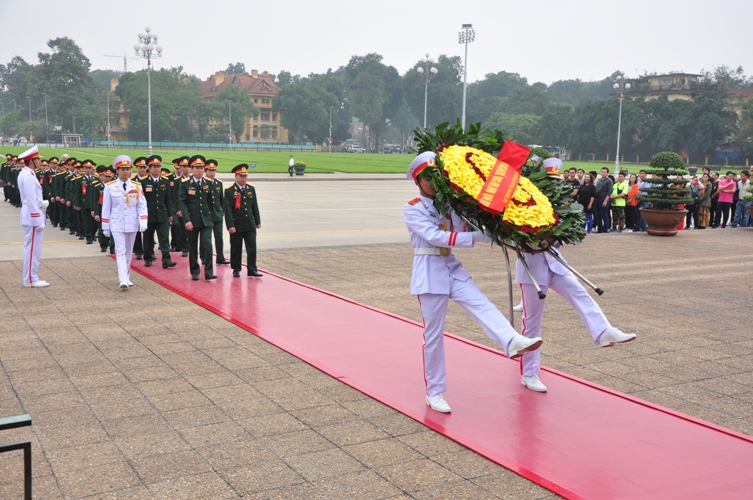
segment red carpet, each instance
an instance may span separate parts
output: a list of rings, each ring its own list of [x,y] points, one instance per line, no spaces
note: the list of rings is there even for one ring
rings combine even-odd
[[[448,416],[429,410],[425,404],[421,353],[422,325],[266,272],[263,279],[234,278],[228,266],[215,266],[218,281],[190,281],[187,259],[178,258],[178,267],[164,271],[159,264],[146,269],[141,261],[134,261],[134,270],[216,313],[347,384],[507,468],[565,497],[594,499],[753,498],[753,438],[689,417],[546,368],[545,382],[551,392],[539,395],[520,386],[519,364],[490,349],[451,335],[445,335],[450,389],[446,396],[454,412]],[[408,295],[406,282],[406,301],[416,301]]]

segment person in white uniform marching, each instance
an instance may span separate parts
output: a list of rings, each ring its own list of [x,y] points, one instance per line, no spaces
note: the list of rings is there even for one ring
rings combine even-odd
[[[43,200],[42,189],[34,171],[41,166],[37,145],[19,155],[18,160],[24,162],[25,166],[19,174],[17,184],[22,203],[20,220],[24,233],[23,287],[41,288],[49,286],[48,282],[39,279],[37,275],[41,254],[44,229],[46,225],[46,211],[49,201]]]
[[[137,233],[146,231],[148,223],[148,217],[147,204],[140,184],[130,179],[132,168],[131,158],[126,155],[122,155],[114,158],[113,165],[117,173],[117,178],[106,185],[104,189],[101,217],[103,234],[108,237],[112,234],[114,241],[120,288],[124,290],[133,285],[130,279],[130,271],[133,245]]]
[[[594,341],[602,347],[608,347],[621,343],[630,342],[636,338],[636,334],[626,334],[611,325],[598,305],[576,278],[572,272],[546,252],[534,254],[525,254],[525,261],[541,290],[545,293],[550,289],[557,293],[576,309],[582,322],[591,335]],[[522,333],[527,338],[540,338],[543,313],[545,300],[539,299],[536,289],[519,258],[516,264],[516,283],[520,284],[523,310]],[[538,377],[540,370],[540,350],[532,352],[528,352],[523,355],[521,365],[522,385],[536,392],[547,392],[547,388]],[[552,158],[544,161],[544,166],[554,165],[561,169],[562,163],[560,159]]]
[[[436,411],[448,413],[452,410],[442,395],[447,389],[444,343],[444,323],[449,299],[453,300],[471,314],[480,324],[488,336],[502,347],[509,358],[516,358],[531,350],[538,349],[543,341],[539,338],[526,338],[518,334],[511,326],[507,320],[479,289],[460,262],[452,253],[452,247],[465,248],[473,247],[475,242],[491,242],[490,238],[481,231],[470,232],[460,217],[452,211],[444,217],[434,205],[435,190],[431,182],[431,172],[435,167],[435,154],[426,151],[415,158],[407,172],[407,178],[413,180],[419,189],[420,196],[408,202],[404,207],[403,214],[415,251],[410,293],[418,298],[424,322],[424,337],[423,354],[426,389],[426,404]]]

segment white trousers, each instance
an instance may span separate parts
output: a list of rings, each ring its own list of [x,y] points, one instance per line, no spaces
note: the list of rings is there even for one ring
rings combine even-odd
[[[119,281],[120,282],[126,282],[130,280],[130,270],[134,244],[137,232],[112,232],[114,242]]]
[[[34,283],[39,281],[37,273],[41,257],[42,244],[44,231],[40,232],[36,232],[36,227],[23,225],[24,235],[24,249],[23,272],[23,282],[26,284]]]
[[[595,341],[611,325],[598,305],[572,273],[561,275],[549,271],[549,286],[541,285],[541,290],[545,293],[549,290],[553,290],[566,300],[569,304],[575,308],[581,320]],[[522,335],[528,338],[541,337],[541,329],[545,300],[539,299],[533,284],[520,284],[523,304]],[[521,372],[523,376],[532,376],[538,374],[540,370],[540,349],[524,353],[522,357]]]
[[[444,330],[445,320],[449,299],[453,300],[467,311],[482,327],[487,335],[507,352],[507,348],[509,343],[517,333],[511,326],[508,321],[480,290],[472,279],[461,281],[450,278],[450,294],[422,294],[418,296],[424,323],[424,334],[423,355],[426,389],[427,395],[432,396],[447,391],[446,370],[444,346]]]

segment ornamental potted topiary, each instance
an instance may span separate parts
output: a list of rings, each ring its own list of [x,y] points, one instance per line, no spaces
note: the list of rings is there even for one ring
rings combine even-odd
[[[306,164],[303,162],[295,162],[293,166],[293,167],[295,171],[296,175],[304,175],[305,167],[306,169]]]
[[[641,214],[648,227],[647,231],[648,235],[665,236],[675,236],[677,232],[677,226],[684,218],[688,210],[678,209],[678,205],[692,203],[693,199],[689,197],[690,190],[685,186],[685,182],[673,178],[679,175],[687,175],[688,171],[684,162],[678,153],[670,152],[661,152],[653,157],[649,164],[649,168],[645,169],[647,175],[656,176],[645,180],[651,185],[643,190],[647,194],[638,196],[636,200],[650,203],[650,208],[640,208]]]

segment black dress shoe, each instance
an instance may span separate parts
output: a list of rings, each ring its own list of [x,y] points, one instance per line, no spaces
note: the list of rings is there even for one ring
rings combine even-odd
[[[176,262],[170,261],[171,262],[163,263],[162,266],[164,268],[171,268],[176,266],[177,264]]]
[[[52,226],[53,227],[58,227],[58,224],[57,223],[53,223]]]
[[[142,255],[140,254],[136,254],[136,260],[142,260]]]
[[[205,275],[205,279],[208,280],[213,280],[217,278],[217,276],[215,275]]]
[[[248,271],[247,276],[255,278],[259,278],[263,276],[262,274],[261,274],[257,271]]]
[[[78,240],[83,240],[86,238],[83,236],[78,236]]]
[[[187,251],[183,251],[185,252],[182,252],[181,256],[184,257],[188,257],[188,253],[189,254]]]
[[[107,247],[101,247],[101,250],[99,250],[103,253],[105,253],[107,251]]]
[[[199,275],[197,274],[193,275],[192,275],[191,279],[194,281],[198,281],[199,279]]]
[[[93,240],[91,239],[87,239],[87,240],[86,244],[89,245],[93,244]]]
[[[60,228],[61,231],[65,231],[67,228],[62,226]]]
[[[115,251],[114,248],[110,248],[110,252],[108,252],[112,255],[115,255]]]
[[[145,260],[145,267],[151,267],[152,265],[152,261],[150,260]]]
[[[233,271],[233,277],[235,278],[239,278],[240,276],[240,272],[238,271]]]
[[[174,246],[171,246],[170,249],[171,252],[175,252],[179,250]]]
[[[220,265],[229,265],[230,263],[230,261],[226,259],[222,259],[224,260],[217,260],[216,263]]]

